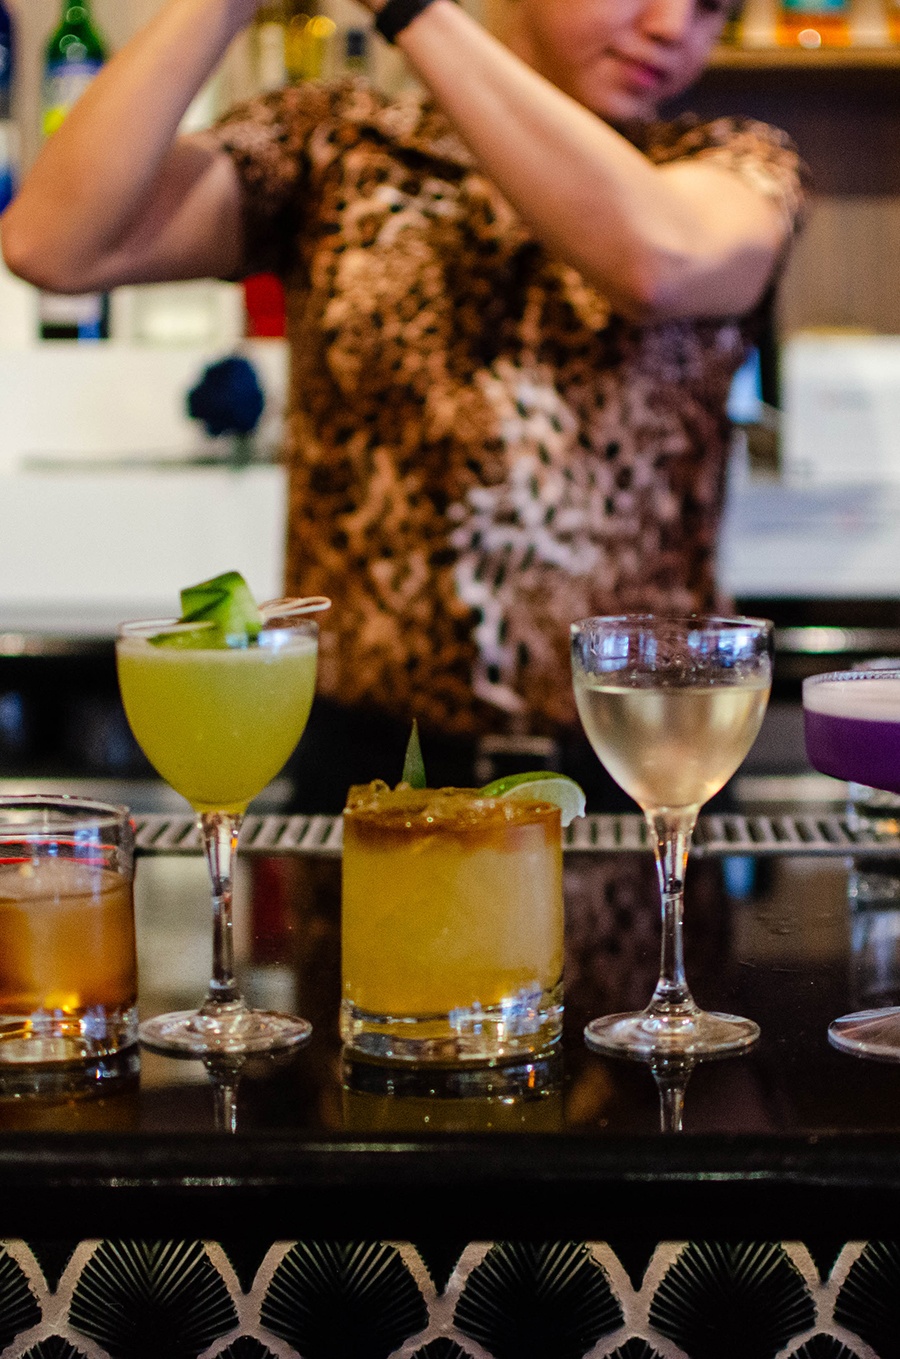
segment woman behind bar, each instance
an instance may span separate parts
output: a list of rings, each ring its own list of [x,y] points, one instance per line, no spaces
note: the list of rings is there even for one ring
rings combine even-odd
[[[322,641],[319,714],[324,763],[310,792],[314,802],[341,802],[349,779],[397,776],[410,718],[422,723],[435,782],[472,782],[471,758],[479,733],[515,730],[563,738],[577,730],[567,660],[567,623],[589,613],[715,607],[715,556],[728,438],[726,403],[731,378],[753,341],[803,207],[803,173],[793,146],[777,130],[743,119],[659,121],[659,108],[699,76],[725,20],[727,0],[511,0],[502,42],[449,0],[368,0],[425,88],[393,101],[360,84],[295,86],[236,108],[210,133],[179,137],[181,116],[259,0],[168,0],[155,20],[110,62],[42,153],[2,223],[4,253],[12,270],[50,291],[102,291],[120,284],[277,271],[286,283],[290,347],[288,591],[335,599]]]

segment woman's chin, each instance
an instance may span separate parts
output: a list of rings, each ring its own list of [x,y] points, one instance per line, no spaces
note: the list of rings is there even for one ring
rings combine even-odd
[[[605,121],[613,125],[626,125],[631,123],[651,121],[658,116],[657,102],[645,94],[628,91],[611,91],[607,89],[595,97],[587,97],[581,101]]]

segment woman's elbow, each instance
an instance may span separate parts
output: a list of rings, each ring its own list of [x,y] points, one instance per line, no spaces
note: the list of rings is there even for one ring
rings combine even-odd
[[[621,271],[615,279],[604,281],[607,294],[614,311],[625,320],[636,325],[650,324],[667,316],[671,303],[670,290],[667,279],[662,273],[650,267],[636,267],[628,271]]]
[[[721,255],[693,253],[689,250],[656,252],[635,261],[623,283],[620,310],[633,323],[644,324],[698,317],[734,317],[748,315],[758,306],[772,282],[777,266],[777,250],[766,243],[763,247],[747,248],[739,254]]]
[[[5,264],[13,274],[38,287],[53,292],[79,291],[78,284],[53,247],[25,214],[18,210],[18,206],[15,202],[0,216],[0,246]]]
[[[645,248],[620,251],[613,260],[607,255],[600,259],[573,260],[585,279],[604,295],[614,313],[631,324],[640,325],[650,324],[678,313],[683,262],[673,259],[671,252]]]

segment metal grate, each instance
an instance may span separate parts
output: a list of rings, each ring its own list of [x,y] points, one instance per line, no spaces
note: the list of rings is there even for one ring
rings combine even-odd
[[[246,816],[242,825],[240,839],[241,853],[273,855],[299,853],[326,855],[340,854],[342,841],[342,826],[340,817],[320,816],[282,816],[270,814]],[[190,854],[202,852],[202,839],[195,819],[189,815],[135,814],[136,850],[142,854]]]
[[[900,838],[875,838],[871,832],[856,828],[841,814],[763,815],[713,814],[701,816],[694,836],[693,853],[702,856],[745,855],[788,855],[900,857]],[[341,854],[342,828],[341,817],[280,815],[246,816],[239,840],[242,854],[309,854],[333,856]],[[577,820],[564,832],[564,849],[568,852],[650,850],[650,840],[646,823],[639,814],[594,814]],[[151,814],[135,816],[138,852],[145,854],[192,854],[202,851],[202,840],[192,817]]]
[[[775,815],[710,814],[700,817],[693,838],[692,853],[697,856],[754,855],[793,855],[802,854],[845,857],[863,853],[867,856],[900,857],[900,838],[877,838],[869,831],[854,827],[843,814],[809,814]],[[640,815],[601,815],[587,816],[574,822],[565,833],[564,846],[568,851],[589,850],[617,851],[651,849],[651,838],[646,823]]]

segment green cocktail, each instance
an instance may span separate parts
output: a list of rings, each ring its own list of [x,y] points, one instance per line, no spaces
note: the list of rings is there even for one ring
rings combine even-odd
[[[317,653],[316,637],[305,628],[264,630],[260,635],[262,644],[240,649],[184,650],[153,646],[146,637],[124,636],[118,646],[118,674],[124,705],[133,733],[153,766],[199,812],[244,812],[250,800],[278,773],[292,752],[305,727],[314,694]]]
[[[231,899],[232,866],[242,817],[249,803],[281,769],[303,734],[313,698],[317,656],[317,626],[306,614],[328,606],[325,600],[283,601],[262,608],[245,630],[237,630],[230,616],[223,625],[208,608],[174,622],[123,623],[117,641],[117,665],[123,704],[134,735],[156,770],[198,812],[212,883],[213,920],[213,973],[206,1002],[197,1010],[160,1015],[140,1025],[143,1043],[157,1049],[208,1056],[270,1050],[293,1046],[309,1037],[311,1027],[306,1019],[248,1008],[233,974]]]

